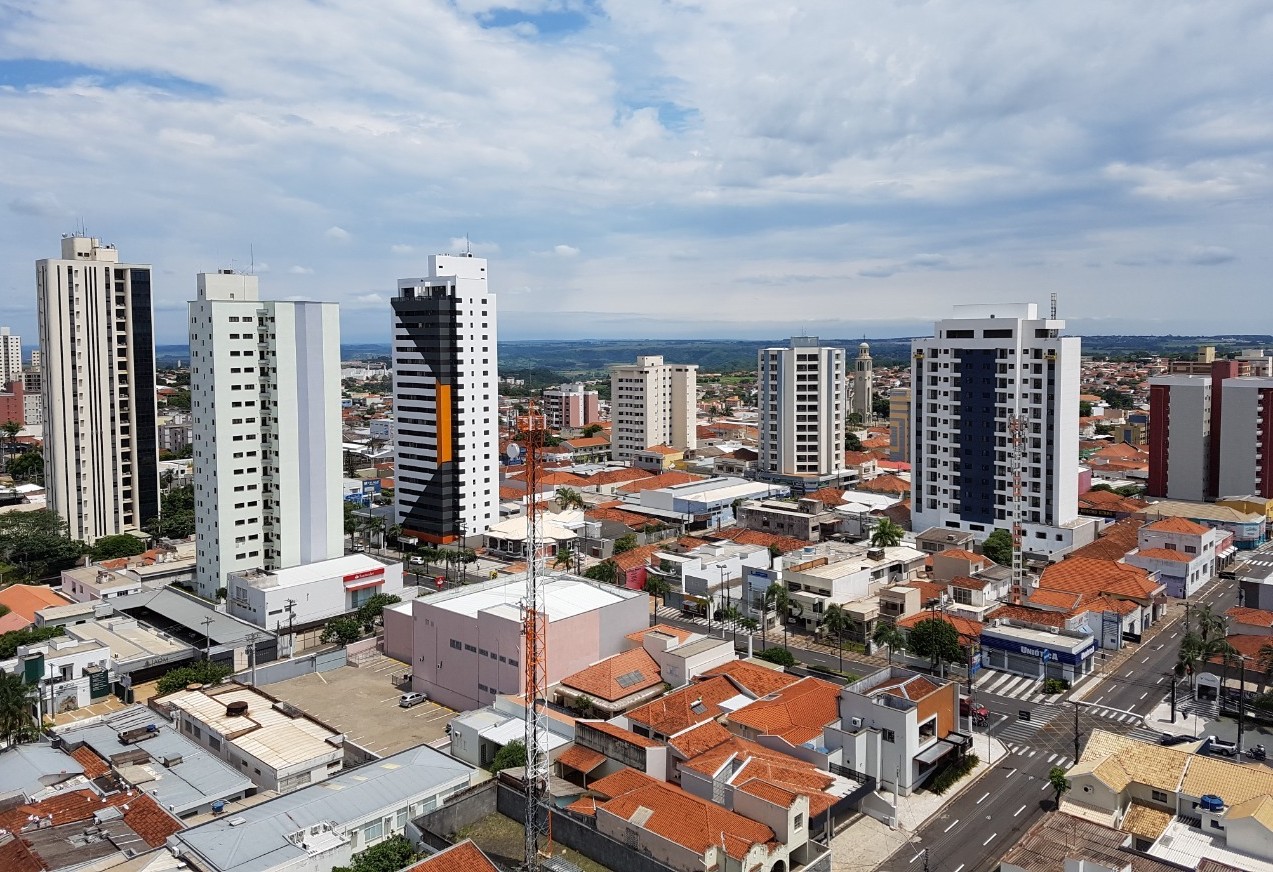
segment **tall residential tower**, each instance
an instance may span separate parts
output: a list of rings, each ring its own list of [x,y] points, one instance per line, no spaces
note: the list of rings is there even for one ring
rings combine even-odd
[[[691,449],[697,446],[697,365],[666,364],[661,355],[638,356],[634,365],[611,366],[612,454],[615,460],[630,461],[635,453],[657,445],[665,445],[679,449]]]
[[[1094,525],[1078,516],[1078,413],[1080,338],[1061,336],[1065,321],[1039,318],[1036,304],[955,306],[956,317],[937,322],[934,337],[912,341],[912,527],[917,531],[938,527],[971,531],[981,541],[995,529],[1011,530],[1015,506],[1009,424],[1015,415],[1023,421],[1021,487],[1023,552],[1049,557],[1094,539]]]
[[[483,533],[498,519],[498,372],[495,295],[488,288],[486,259],[469,256],[432,255],[426,277],[399,279],[397,297],[392,300],[395,437],[395,517],[404,534],[435,543]]]
[[[61,239],[61,259],[40,259],[36,264],[38,318],[43,381],[45,482],[49,507],[67,521],[70,537],[91,543],[104,536],[139,530],[159,514],[159,483],[157,463],[155,377],[150,266],[120,263],[117,250],[95,238],[68,234]]]
[[[227,270],[197,276],[197,297],[189,306],[197,548],[196,590],[211,599],[232,572],[285,569],[343,555],[339,330],[338,304],[332,303],[259,300],[259,278]]]
[[[757,466],[759,474],[767,480],[783,480],[813,490],[839,478],[844,469],[844,461],[847,387],[844,349],[822,346],[816,337],[794,337],[786,348],[776,346],[758,351],[759,456]]]

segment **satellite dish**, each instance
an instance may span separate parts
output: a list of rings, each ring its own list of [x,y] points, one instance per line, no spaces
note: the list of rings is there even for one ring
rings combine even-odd
[[[522,450],[520,446],[516,443],[510,443],[506,450],[506,455],[510,461],[515,461],[520,457]]]

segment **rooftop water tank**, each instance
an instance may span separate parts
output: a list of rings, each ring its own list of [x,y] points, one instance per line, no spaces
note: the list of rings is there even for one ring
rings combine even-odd
[[[1216,795],[1205,795],[1201,797],[1200,805],[1203,810],[1210,812],[1219,812],[1223,810],[1225,806],[1223,799]]]

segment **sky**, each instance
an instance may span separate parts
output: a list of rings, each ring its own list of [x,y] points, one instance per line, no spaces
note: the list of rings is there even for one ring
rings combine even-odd
[[[793,334],[884,337],[924,334],[957,303],[1046,301],[1054,291],[1072,333],[1273,333],[1268,295],[1273,255],[1273,4],[1260,0],[1202,3],[1179,0],[558,0],[326,0],[0,1],[0,321],[35,342],[34,260],[58,256],[60,235],[81,228],[117,246],[122,260],[154,264],[157,342],[182,342],[197,271],[255,268],[265,297],[340,301],[345,342],[388,341],[389,303],[398,278],[425,274],[428,254],[469,250],[488,259],[502,338],[775,338]]]

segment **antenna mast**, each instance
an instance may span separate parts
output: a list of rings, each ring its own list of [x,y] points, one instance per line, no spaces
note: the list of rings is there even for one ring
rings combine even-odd
[[[518,428],[522,435],[526,450],[527,532],[527,569],[525,595],[522,607],[524,646],[523,664],[526,701],[525,734],[526,762],[524,781],[525,811],[525,837],[523,870],[536,872],[540,869],[541,851],[551,856],[551,825],[549,784],[550,770],[546,712],[548,681],[546,645],[549,621],[545,606],[542,586],[545,572],[541,550],[542,522],[537,504],[540,472],[540,445],[546,430],[546,418],[536,412],[535,402],[530,400],[527,414],[518,418]]]
[[[1057,318],[1057,292],[1052,292],[1050,296],[1050,316],[1053,321]]]

